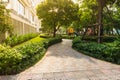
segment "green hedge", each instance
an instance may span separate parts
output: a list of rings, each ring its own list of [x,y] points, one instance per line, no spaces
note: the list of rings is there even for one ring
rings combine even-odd
[[[61,37],[58,37],[54,38],[50,38],[46,41],[44,43],[44,47],[47,48],[52,45],[62,41],[62,38]]]
[[[21,54],[15,49],[13,49],[9,48],[11,47],[5,46],[0,45],[0,74],[8,74],[16,72],[16,69],[19,67],[16,65],[19,65],[22,59],[22,54]]]
[[[34,43],[29,43],[25,45],[18,48],[17,49],[18,52],[22,54],[22,58],[21,63],[17,66],[20,67],[18,71],[20,72],[29,67],[33,65],[39,60],[43,57],[46,50],[43,46],[44,46],[42,42],[38,42]],[[18,73],[17,71],[16,73]]]
[[[15,35],[11,37],[8,37],[5,41],[6,44],[12,46],[14,46],[24,42],[33,38],[37,36],[38,36],[37,32],[36,34],[28,34],[17,36]]]
[[[72,35],[62,35],[61,37],[64,39],[72,39],[76,36]]]
[[[51,35],[43,33],[44,34],[40,34],[40,37],[43,38],[48,38],[53,37]]]
[[[103,42],[113,42],[118,38],[115,36],[104,36],[103,38]],[[97,42],[97,38],[99,37],[96,36],[85,36],[83,40],[88,41]]]
[[[115,45],[113,46],[106,45],[104,44],[100,44],[93,42],[85,42],[80,40],[82,39],[78,38],[76,38],[73,40],[73,44],[72,47],[78,51],[88,55],[91,56],[95,57],[96,58],[104,60],[118,64],[120,64],[120,52],[119,54],[120,50],[120,41],[117,40],[110,44],[114,45],[113,44]]]
[[[46,39],[43,43],[43,41],[31,43],[31,42],[24,45],[16,48],[17,49],[13,49],[9,47],[5,47],[0,45],[0,73],[1,75],[5,74],[3,75],[8,74],[16,74],[35,64],[38,61],[44,56],[46,50],[49,46],[62,41],[62,39],[60,38],[52,38],[47,40]]]

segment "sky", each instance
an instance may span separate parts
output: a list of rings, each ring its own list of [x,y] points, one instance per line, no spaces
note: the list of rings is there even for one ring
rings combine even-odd
[[[75,3],[77,3],[77,0],[71,0]]]

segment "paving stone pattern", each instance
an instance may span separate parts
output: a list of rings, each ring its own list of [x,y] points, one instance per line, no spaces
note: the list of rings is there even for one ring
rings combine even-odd
[[[40,61],[35,65],[21,73],[16,75],[2,76],[0,76],[0,80],[120,80],[120,66],[107,62],[96,59],[82,54],[76,51],[71,48],[72,42],[71,40],[63,39],[63,42],[56,44],[50,47],[46,53],[46,54],[42,60]]]

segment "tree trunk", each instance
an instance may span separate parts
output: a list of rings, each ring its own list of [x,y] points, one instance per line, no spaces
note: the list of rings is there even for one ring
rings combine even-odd
[[[96,33],[96,29],[94,25],[93,30],[93,34],[95,37]]]
[[[56,37],[56,27],[54,27],[53,33],[53,37]]]
[[[102,43],[103,33],[103,26],[102,22],[104,21],[102,21],[103,15],[103,5],[104,1],[100,0],[97,0],[98,4],[98,43]]]

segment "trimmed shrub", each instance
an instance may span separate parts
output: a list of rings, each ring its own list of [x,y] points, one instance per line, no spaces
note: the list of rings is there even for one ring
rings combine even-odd
[[[54,38],[50,38],[46,41],[44,43],[44,47],[47,48],[52,45],[58,43],[62,41],[62,38],[60,37],[56,37]]]
[[[21,54],[15,49],[11,49],[10,47],[6,46],[7,47],[0,45],[0,74],[10,74],[16,72],[18,69],[17,65],[19,65],[22,59],[22,54]]]
[[[8,37],[5,41],[6,44],[12,47],[19,44],[31,39],[39,35],[37,34],[24,34],[26,35],[15,36],[17,35],[10,37]]]
[[[114,42],[117,38],[118,37],[110,36],[104,36],[103,38],[103,42]],[[95,36],[85,36],[83,40],[87,41],[96,42],[97,42],[97,38],[99,37]]]
[[[72,35],[69,35],[65,34],[67,35],[64,34],[60,36],[64,39],[72,39],[76,36]]]
[[[81,37],[78,37],[74,38],[75,39],[71,42],[74,44],[83,42],[81,41]]]
[[[103,38],[103,42],[114,42],[117,38],[118,37],[110,36],[106,36],[104,37]]]
[[[38,42],[34,43],[29,43],[25,45],[18,48],[17,47],[18,52],[22,54],[23,55],[22,58],[21,64],[19,65],[21,68],[21,70],[19,71],[21,71],[29,67],[30,66],[31,66],[37,62],[37,61],[41,59],[44,54],[46,50],[43,46],[43,43],[41,42]]]
[[[47,40],[46,39],[43,43],[43,41],[37,42],[31,42],[19,47],[15,48],[16,49],[11,49],[11,48],[7,46],[8,47],[5,47],[1,45],[0,46],[0,74],[16,74],[20,72],[33,65],[43,57],[47,48],[51,45],[62,41],[62,39],[60,38],[51,38]]]
[[[40,37],[43,38],[48,38],[53,37],[51,35],[47,34],[40,34]]]
[[[120,49],[120,41],[118,41],[118,40],[113,42],[111,45],[114,44],[114,46],[107,45],[95,43],[96,42],[85,42],[80,40],[80,37],[79,39],[75,38],[73,41],[73,43],[72,47],[78,51],[88,55],[99,59],[104,60],[118,64],[120,64],[120,53],[119,55]]]

